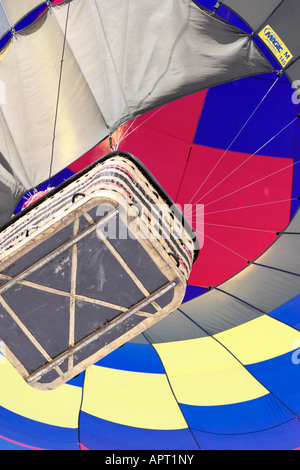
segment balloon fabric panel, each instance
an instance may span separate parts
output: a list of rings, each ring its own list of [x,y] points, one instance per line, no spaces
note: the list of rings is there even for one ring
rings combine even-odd
[[[192,203],[204,204],[204,244],[192,273],[184,302],[179,312],[175,312],[156,330],[149,331],[115,351],[59,389],[57,393],[36,391],[24,384],[4,358],[0,357],[0,449],[163,449],[167,450],[232,449],[295,449],[300,447],[299,400],[299,346],[300,340],[299,295],[295,295],[299,273],[298,226],[295,218],[294,240],[278,239],[278,232],[283,232],[299,207],[300,175],[299,122],[295,121],[266,146],[263,145],[294,119],[299,109],[291,101],[291,84],[283,77],[268,91],[276,79],[274,75],[263,75],[226,84],[186,97],[138,118],[121,129],[124,138],[118,146],[138,156],[179,206]],[[224,318],[225,300],[217,304],[218,292],[207,288],[225,283],[265,252],[263,259],[274,269],[264,272],[256,303],[252,302],[253,292],[238,284],[228,308],[232,315]],[[52,178],[56,184],[111,150],[107,139],[71,165],[66,172]],[[228,147],[252,112],[267,92],[266,97],[252,119],[226,152]],[[241,21],[221,5],[218,14],[240,27]],[[294,292],[278,305],[266,310],[266,301],[276,304],[278,291]],[[201,318],[201,310],[206,310],[208,294],[214,301],[210,320]],[[212,10],[216,0],[204,0],[199,3]],[[279,247],[275,256],[267,249],[277,242]],[[170,335],[173,327],[174,339],[164,340],[165,331]],[[271,285],[272,298],[263,295]],[[286,265],[294,268],[284,277]],[[41,13],[42,9],[32,13],[31,18]],[[206,325],[215,328],[219,332],[210,331]],[[192,219],[196,225],[195,208]]]

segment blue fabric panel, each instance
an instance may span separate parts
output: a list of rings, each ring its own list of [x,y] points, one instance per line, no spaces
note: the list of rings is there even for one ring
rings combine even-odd
[[[36,8],[31,12],[24,18],[19,21],[15,27],[16,32],[17,31],[20,31],[28,26],[35,21],[38,17],[40,15],[46,10],[45,5],[44,3],[43,5],[41,5]]]
[[[194,143],[214,148],[227,149],[231,142],[238,133],[251,114],[272,85],[272,81],[253,77],[229,83],[213,88],[208,91],[203,110],[195,136]],[[250,154],[254,153],[285,126],[296,117],[296,108],[291,99],[292,95],[291,84],[280,81],[274,87],[251,120],[229,150]],[[260,151],[261,155],[293,158],[294,151],[295,125],[291,125],[288,129]]]
[[[0,450],[33,450],[29,447],[25,447],[16,443],[5,440],[0,437]]]
[[[41,190],[45,190],[48,186],[52,187],[56,187],[74,175],[74,171],[73,173],[69,168],[65,168],[59,173],[58,174],[51,177],[50,182],[48,181],[45,182],[40,185],[38,189]]]
[[[109,368],[127,371],[148,373],[165,374],[165,371],[158,355],[152,345],[148,344],[131,343],[127,343],[96,363],[96,365]]]
[[[208,292],[208,289],[202,288],[197,286],[187,285],[185,296],[182,303],[186,302],[195,298],[199,296],[204,294],[204,293]]]
[[[283,322],[288,325],[300,331],[300,294],[276,309],[272,311],[269,315],[278,320]]]
[[[51,450],[79,450],[78,437],[78,430],[76,429],[63,428],[49,425],[28,419],[9,411],[4,408],[0,407],[0,436],[12,441],[18,443],[40,449]]]
[[[200,447],[204,450],[293,450],[299,448],[300,444],[300,424],[299,419],[294,419],[279,426],[259,432],[249,434],[235,435],[225,435],[205,433],[193,430],[193,433],[198,442]]]
[[[295,146],[294,169],[293,185],[292,194],[292,198],[296,198],[300,197],[300,122],[298,118],[296,125],[297,127]],[[300,202],[299,200],[293,200],[292,202],[291,213],[291,217],[293,217],[297,210],[299,206]],[[300,105],[299,104],[296,111],[300,112]]]
[[[300,201],[299,200],[295,200],[294,198],[298,198],[300,193],[299,183],[300,181],[300,159],[298,160],[299,164],[297,167],[294,167],[294,173],[293,192],[293,196],[292,194],[293,199],[291,203],[291,219],[295,215],[300,205]]]
[[[83,387],[84,383],[85,372],[83,372],[81,373],[75,377],[71,379],[67,382],[67,384],[81,388]]]
[[[300,414],[300,343],[297,348],[292,352],[286,354],[261,363],[253,364],[246,367],[262,384],[291,410],[299,416]]]
[[[5,47],[8,42],[9,42],[12,37],[12,33],[10,31],[4,35],[0,40],[0,50]]]
[[[160,430],[149,430],[125,426],[99,419],[86,413],[82,412],[80,416],[80,440],[83,445],[91,450],[171,450],[198,450],[198,447],[189,429],[171,430],[162,431]]]
[[[289,411],[277,400],[271,395],[267,395],[257,399],[241,403],[227,405],[213,406],[197,406],[180,404],[180,407],[187,422],[190,428],[196,429],[210,433],[224,434],[257,432],[272,427],[277,426],[291,419],[295,416]]]
[[[196,0],[196,4],[197,3],[211,10],[213,10],[214,7],[217,2],[214,0]]]

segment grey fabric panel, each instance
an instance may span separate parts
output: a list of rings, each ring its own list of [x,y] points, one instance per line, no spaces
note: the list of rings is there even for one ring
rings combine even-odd
[[[223,290],[239,298],[253,306],[267,313],[278,307],[300,293],[300,278],[280,271],[271,270],[267,270],[261,266],[251,265],[238,275],[226,282],[221,286]]]
[[[15,207],[20,199],[24,192],[23,188],[19,185],[17,181],[6,181],[0,173],[0,222],[0,227],[4,225],[10,219]],[[1,164],[0,166],[0,172],[2,171]]]
[[[300,56],[300,30],[299,26],[300,8],[300,2],[297,0],[251,0],[251,2],[247,0],[225,0],[224,4],[233,10],[247,22],[255,31],[259,32],[263,26],[270,25],[292,54],[293,58],[286,68],[286,75],[292,83],[300,80],[300,61],[298,60]]]
[[[180,310],[176,310],[166,317],[146,330],[143,334],[152,344],[173,341],[179,341],[187,339],[194,339],[207,336],[207,333],[198,326],[184,314]],[[140,343],[140,335],[132,340],[132,342]]]
[[[282,234],[273,246],[264,254],[254,262],[257,263],[279,269],[283,270],[300,275],[300,265],[299,261],[300,255],[296,255],[300,253],[300,235],[289,235]]]
[[[295,234],[300,233],[300,217],[298,213],[296,213],[296,214],[293,218],[290,223],[287,227],[285,231],[285,233],[291,233]]]
[[[212,290],[199,298],[186,303],[179,308],[197,324],[203,328],[208,334],[213,335],[222,331],[227,330],[241,324],[254,319],[262,315],[263,313],[237,299],[218,290]]]
[[[251,0],[251,2],[247,0],[225,0],[224,4],[241,16],[253,29],[258,31],[265,25],[270,25],[292,54],[293,58],[286,68],[286,75],[292,83],[300,80],[300,30],[299,26],[300,10],[300,2],[297,0]]]
[[[47,13],[32,25],[21,32],[13,39],[0,59],[0,75],[6,89],[6,105],[0,104],[0,122],[4,135],[0,140],[0,151],[12,167],[15,180],[11,185],[11,194],[16,193],[17,181],[21,181],[24,190],[35,186],[48,178],[49,171],[57,90],[67,10],[70,4],[70,11],[57,125],[52,173],[57,173],[86,152],[119,126],[138,115],[186,95],[221,83],[256,74],[272,71],[269,64],[246,34],[203,11],[191,0],[114,0],[107,2],[96,0],[77,0],[52,8],[52,14]],[[1,213],[4,220],[8,216],[8,210]]]
[[[228,7],[238,14],[253,30],[257,30],[280,4],[283,0],[224,0],[224,5]]]
[[[108,5],[97,0],[97,18],[103,29],[117,73],[118,79],[113,81],[114,85],[119,80],[119,93],[125,98],[124,117],[120,116],[119,121],[115,121],[116,116],[106,118],[112,128],[139,113],[143,113],[177,98],[215,85],[254,73],[254,69],[266,68],[270,72],[270,66],[262,59],[247,35],[201,10],[192,2],[181,0],[155,0],[151,2],[145,0],[125,1],[112,0]],[[114,18],[114,27],[118,32],[118,39],[108,20],[111,10],[120,12]],[[124,31],[123,17],[127,17],[127,24]],[[137,24],[144,26],[137,29]]]
[[[149,340],[143,335],[145,334],[140,334],[138,335],[128,342],[132,343],[147,344],[149,344]]]
[[[286,74],[291,82],[292,83],[300,80],[300,64],[299,60],[300,54],[300,30],[299,26],[300,10],[300,4],[298,0],[289,0],[288,2],[284,1],[272,16],[269,22],[270,25],[276,32],[292,54],[293,58],[286,68]],[[298,83],[297,83],[295,88],[297,88]]]
[[[290,64],[287,68],[285,73],[288,78],[292,84],[295,91],[297,91],[296,95],[295,96],[298,100],[299,102],[300,96],[299,88],[300,82],[300,59],[298,59],[294,62]]]
[[[290,222],[285,231],[280,234],[278,239],[254,262],[256,263],[280,270],[281,270],[300,275],[300,259],[298,255],[300,252],[300,211],[298,211]]]
[[[2,0],[0,3],[0,38],[2,37],[10,30],[11,26],[11,25],[8,19],[6,12],[2,3]]]
[[[298,0],[284,0],[281,4],[274,12],[271,17],[267,22],[274,30],[279,36],[285,44],[295,57],[298,57],[300,52],[300,31],[299,27],[300,9],[300,4]]]
[[[0,227],[9,220],[17,203],[25,192],[28,181],[24,180],[24,170],[23,165],[19,157],[17,147],[11,132],[11,130],[6,118],[7,100],[12,99],[9,95],[6,81],[0,72],[1,81],[0,79]],[[12,111],[16,114],[18,108]],[[11,85],[14,81],[11,78]],[[1,55],[0,57],[0,65],[1,63]]]

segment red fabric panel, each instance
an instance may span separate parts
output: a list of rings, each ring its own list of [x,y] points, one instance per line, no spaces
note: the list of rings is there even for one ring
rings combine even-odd
[[[289,222],[290,200],[291,196],[293,172],[292,160],[284,158],[276,158],[260,156],[252,156],[235,152],[228,152],[221,162],[214,170],[192,202],[204,204],[204,244],[190,278],[190,283],[204,287],[221,283],[247,265],[247,260],[254,260],[275,241],[277,231],[283,230]],[[201,184],[207,177],[223,154],[222,150],[194,145],[190,157],[177,201],[182,205],[190,201]],[[244,162],[242,166],[218,186],[217,184]],[[282,203],[268,204],[275,201],[287,201]]]
[[[128,132],[127,137],[119,144],[119,149],[131,153],[143,162],[173,199],[175,199],[178,191],[198,123],[206,93],[205,91],[184,98],[171,103],[166,106],[137,118],[132,126],[126,124],[123,129],[123,133]],[[108,139],[107,139],[71,165],[70,170],[76,172],[110,151]]]

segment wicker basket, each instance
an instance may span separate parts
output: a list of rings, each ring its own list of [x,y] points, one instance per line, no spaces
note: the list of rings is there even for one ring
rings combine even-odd
[[[69,380],[173,311],[181,304],[192,265],[197,255],[195,234],[164,191],[138,160],[125,152],[113,152],[54,190],[17,216],[0,232],[0,325],[1,351],[30,385],[39,389],[47,390],[55,388]]]

